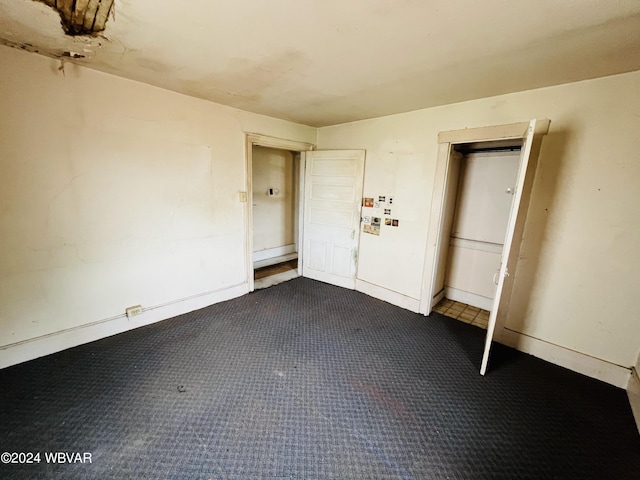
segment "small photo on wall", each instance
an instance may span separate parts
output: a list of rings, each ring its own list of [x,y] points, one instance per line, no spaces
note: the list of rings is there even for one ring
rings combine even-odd
[[[363,232],[366,233],[378,236],[380,235],[380,218],[376,217],[373,217],[370,224],[365,224],[363,227]]]
[[[374,199],[371,197],[366,197],[364,198],[363,199],[363,207],[373,208],[374,204]]]
[[[393,219],[392,222],[392,226],[394,227],[398,227],[399,225],[399,220],[397,219]]]
[[[392,219],[390,218],[385,218],[385,225],[390,226],[392,225]]]

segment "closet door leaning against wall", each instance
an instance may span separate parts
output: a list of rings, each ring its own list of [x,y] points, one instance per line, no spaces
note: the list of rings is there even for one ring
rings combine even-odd
[[[490,311],[495,292],[494,274],[499,271],[502,252],[518,169],[520,147],[506,149],[483,151],[465,151],[462,160],[454,218],[450,237],[445,285],[445,298],[464,303]]]

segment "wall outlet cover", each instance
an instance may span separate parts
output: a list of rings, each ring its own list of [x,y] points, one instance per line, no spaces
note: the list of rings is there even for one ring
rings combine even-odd
[[[128,318],[130,318],[134,316],[139,315],[143,313],[143,309],[141,305],[135,305],[137,306],[133,306],[126,308],[126,314]]]

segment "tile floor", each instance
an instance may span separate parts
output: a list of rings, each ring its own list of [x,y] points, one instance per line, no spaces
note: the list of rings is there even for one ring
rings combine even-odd
[[[434,311],[444,315],[484,329],[488,328],[487,327],[489,316],[489,311],[444,298],[434,307]]]

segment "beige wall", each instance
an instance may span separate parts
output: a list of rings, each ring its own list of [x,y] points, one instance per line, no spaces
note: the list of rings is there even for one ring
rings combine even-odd
[[[514,297],[507,326],[518,332],[625,367],[633,366],[638,355],[640,295],[640,176],[640,71],[606,78],[478,100],[320,129],[318,136],[318,148],[354,148],[367,150],[364,196],[395,194],[400,228],[383,231],[381,236],[361,235],[358,276],[362,280],[415,299],[420,299],[429,212],[437,152],[437,133],[442,131],[525,121],[533,117],[552,119],[550,133],[544,138],[515,286]]]
[[[100,337],[137,325],[121,317],[126,307],[139,303],[148,308],[184,301],[209,292],[239,287],[238,294],[246,291],[245,238],[245,205],[238,201],[238,191],[245,189],[245,131],[313,143],[318,132],[320,148],[363,148],[367,150],[364,196],[394,195],[393,217],[400,219],[400,227],[384,229],[381,236],[361,235],[358,276],[362,280],[419,301],[439,131],[523,121],[533,117],[552,119],[551,129],[543,144],[508,327],[525,334],[620,365],[633,366],[639,354],[640,226],[640,72],[407,113],[318,130],[229,108],[67,64],[62,72],[58,61],[0,46],[0,182],[0,347],[101,322]],[[70,346],[54,337],[46,338],[49,351]],[[25,355],[33,357],[47,352],[35,344]],[[0,366],[6,365],[7,349],[0,351]]]
[[[237,193],[245,188],[245,131],[312,143],[316,141],[316,129],[233,109],[68,64],[60,71],[61,62],[0,46],[0,180],[0,347],[105,320],[114,321],[114,328],[101,326],[101,335],[112,334],[136,324],[119,320],[126,307],[139,304],[147,309],[240,285],[239,293],[246,289],[245,242],[245,206]],[[0,358],[0,367],[12,361]],[[56,337],[51,337],[48,345],[57,343]],[[34,350],[24,355],[44,354]]]
[[[252,154],[253,221],[253,250],[256,252],[294,244],[294,183],[293,154],[285,150],[254,146]],[[270,197],[267,193],[269,188],[277,189],[276,194]]]

